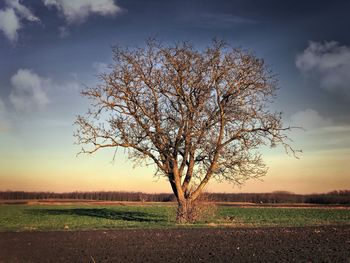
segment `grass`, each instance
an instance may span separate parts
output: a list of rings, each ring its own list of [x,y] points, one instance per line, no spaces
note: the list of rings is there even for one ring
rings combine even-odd
[[[246,226],[312,226],[319,225],[342,224],[350,224],[350,209],[314,208],[243,208],[223,207],[219,209],[218,221],[222,223],[229,223]]]
[[[175,208],[169,205],[157,204],[142,206],[143,205],[108,206],[81,204],[73,205],[0,205],[0,231],[23,231],[64,230],[118,229],[123,228],[157,228],[184,227],[175,224]],[[240,207],[219,206],[216,215],[204,221],[191,225],[191,227],[216,226],[236,227],[243,226],[251,227],[272,226],[308,226],[338,224],[350,224],[350,209],[300,208],[276,208],[266,207],[262,208],[250,207],[246,208]]]

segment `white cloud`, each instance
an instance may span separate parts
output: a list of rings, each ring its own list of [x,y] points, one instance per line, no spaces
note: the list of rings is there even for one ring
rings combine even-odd
[[[99,62],[94,62],[92,65],[93,69],[99,74],[103,73],[107,73],[111,71],[111,69],[110,69],[108,64],[107,63]]]
[[[337,42],[331,41],[329,42],[310,42],[308,47],[300,54],[296,57],[296,65],[299,70],[308,76],[310,76],[319,82],[320,87],[331,92],[340,92],[344,95],[350,98],[350,47],[346,46],[342,46]]]
[[[40,22],[40,19],[33,14],[28,8],[23,5],[19,3],[19,0],[7,0],[6,2],[8,6],[12,8],[23,18],[29,21],[34,22]]]
[[[88,16],[92,14],[96,14],[104,16],[110,15],[114,15],[121,12],[121,8],[115,4],[113,0],[53,0],[43,0],[44,4],[49,7],[52,6],[58,9],[64,16],[66,20],[69,24],[80,23],[84,22],[88,17]]]
[[[49,103],[49,100],[46,93],[47,86],[50,86],[51,80],[40,77],[40,76],[28,69],[19,69],[15,75],[13,75],[11,79],[12,89],[10,96],[10,100],[14,107],[18,112],[25,112],[43,108],[43,107]]]
[[[62,27],[64,26],[58,28],[60,34],[60,38],[65,38],[69,36],[70,34],[70,32],[68,28],[66,27]]]
[[[346,123],[337,123],[332,120],[321,115],[316,111],[312,109],[305,109],[307,110],[300,111],[291,116],[290,123],[291,121],[291,126],[304,128],[304,130],[297,129],[293,131],[292,138],[300,147],[304,152],[313,151],[336,149],[343,149],[345,148],[350,149],[350,139],[349,135],[350,129],[350,125]]]
[[[3,101],[2,101],[0,97],[0,114],[4,112],[5,110],[5,105]]]
[[[291,124],[292,126],[301,127],[307,130],[309,130],[323,127],[327,127],[332,125],[332,120],[324,117],[322,116],[316,111],[312,109],[305,109],[307,110],[300,111],[291,116]]]
[[[5,105],[1,98],[0,99],[0,133],[4,131],[6,131],[10,129],[10,123],[7,116],[7,113]]]
[[[186,16],[181,19],[183,22],[187,23],[192,26],[202,28],[230,28],[236,26],[238,26],[256,24],[258,21],[251,19],[231,14],[213,13],[203,13],[205,14],[200,14],[196,16]]]
[[[17,32],[21,27],[19,19],[16,15],[13,9],[9,8],[8,8],[4,10],[0,10],[0,29],[4,34],[10,41],[16,41],[18,36]]]
[[[9,40],[13,42],[17,40],[18,36],[18,32],[22,27],[21,21],[26,20],[33,22],[40,22],[40,19],[33,14],[28,8],[21,4],[20,4],[18,0],[6,0],[6,8],[0,10],[0,29],[3,33]]]

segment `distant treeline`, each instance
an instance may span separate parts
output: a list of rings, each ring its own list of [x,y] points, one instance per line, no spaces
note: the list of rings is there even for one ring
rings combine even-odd
[[[225,193],[212,193],[208,194],[209,200],[220,202],[239,202],[262,203],[299,203],[322,204],[350,204],[350,190],[344,190],[340,191],[333,191],[328,193],[318,194],[308,194],[304,195],[283,191],[278,191],[270,193],[231,193],[233,194]]]
[[[334,191],[322,194],[312,194],[302,195],[284,191],[280,191],[269,193],[206,193],[204,198],[209,201],[222,202],[239,202],[262,203],[300,203],[323,204],[350,204],[350,190],[344,190],[340,191]],[[65,193],[43,192],[6,191],[2,191],[0,194],[0,200],[24,200],[35,199],[37,200],[52,199],[99,200],[100,201],[124,201],[159,202],[168,202],[176,200],[173,194],[165,193],[157,193],[127,192],[109,191],[87,192],[71,192]]]

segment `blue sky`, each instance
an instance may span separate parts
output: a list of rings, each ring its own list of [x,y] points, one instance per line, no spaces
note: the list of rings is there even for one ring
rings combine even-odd
[[[93,85],[97,83],[96,75],[106,70],[106,66],[112,61],[111,46],[116,45],[142,46],[146,38],[155,37],[164,43],[173,43],[179,41],[190,41],[199,49],[205,47],[215,37],[221,38],[231,44],[252,50],[269,64],[279,79],[279,92],[273,108],[283,112],[286,125],[304,126],[305,131],[295,131],[291,133],[296,148],[301,148],[304,152],[298,161],[277,151],[264,150],[270,171],[264,183],[252,182],[240,189],[221,184],[214,188],[225,191],[256,191],[289,190],[297,192],[326,191],[336,188],[350,188],[349,160],[350,154],[350,38],[348,31],[350,20],[347,13],[350,7],[350,1],[222,1],[203,1],[81,0],[0,0],[0,168],[0,189],[51,190],[80,190],[127,189],[144,190],[137,182],[142,176],[143,184],[150,184],[148,191],[168,191],[166,184],[152,182],[152,170],[143,168],[134,170],[121,152],[117,161],[111,164],[112,155],[108,151],[93,157],[74,157],[80,148],[74,144],[73,123],[76,115],[84,113],[89,105],[78,93],[84,85]],[[62,183],[62,178],[68,179],[74,176],[75,183]],[[287,169],[294,170],[285,175],[280,172]],[[131,176],[133,180],[127,180],[125,175]],[[85,171],[91,171],[87,177]],[[38,186],[38,180],[44,182]]]

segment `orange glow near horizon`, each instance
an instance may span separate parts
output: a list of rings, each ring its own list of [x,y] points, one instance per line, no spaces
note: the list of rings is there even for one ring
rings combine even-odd
[[[125,156],[112,163],[107,152],[96,156],[87,156],[70,159],[63,159],[59,161],[50,159],[44,161],[38,157],[33,157],[22,160],[9,160],[2,164],[3,168],[0,173],[0,190],[41,191],[63,192],[80,191],[139,191],[151,193],[171,192],[170,186],[165,178],[154,178],[152,167],[139,167],[133,168],[133,164],[126,160]],[[303,154],[299,160],[286,155],[269,155],[264,158],[270,170],[267,175],[259,180],[250,180],[240,187],[227,183],[219,183],[212,179],[207,188],[208,192],[270,192],[283,190],[301,194],[326,192],[350,188],[349,164],[348,162],[349,150],[341,150],[337,151],[327,151],[308,153]]]

